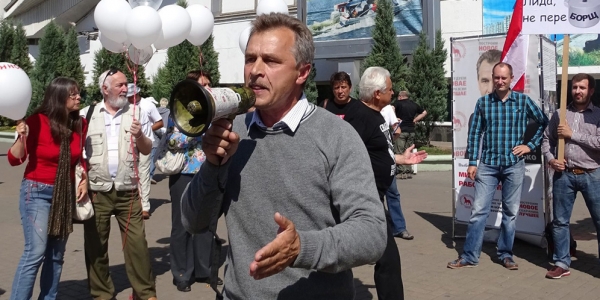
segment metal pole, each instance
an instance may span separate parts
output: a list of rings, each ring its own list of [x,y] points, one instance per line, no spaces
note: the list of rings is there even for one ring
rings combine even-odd
[[[455,220],[456,212],[456,196],[455,177],[455,153],[454,149],[455,145],[454,138],[455,140],[455,133],[454,122],[452,122],[452,133],[453,131],[452,140],[452,200],[452,229],[451,238],[454,239],[456,235],[455,228],[456,218]],[[451,48],[449,52],[450,53],[451,83],[450,87],[452,96],[451,107],[452,117],[454,114],[454,108],[455,102],[453,89],[454,83],[454,79],[453,54],[453,50],[454,38],[451,38],[450,41]]]

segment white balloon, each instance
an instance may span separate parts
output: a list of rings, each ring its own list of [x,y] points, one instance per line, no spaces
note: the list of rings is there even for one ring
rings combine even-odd
[[[153,45],[158,49],[165,49],[179,44],[187,38],[190,32],[192,24],[192,21],[186,9],[178,5],[169,5],[160,9],[158,13],[161,19],[162,25],[161,33]]]
[[[209,38],[212,33],[214,25],[214,17],[212,13],[209,9],[202,5],[198,4],[194,4],[187,7],[186,9],[191,19],[192,23],[191,29],[187,40],[191,43],[196,46],[200,46]]]
[[[260,0],[260,1],[257,6],[256,13],[258,15],[274,13],[278,13],[289,14],[288,7],[286,3],[282,0]]]
[[[22,119],[25,115],[30,102],[31,101],[32,91],[31,81],[25,72],[19,67],[11,63],[4,62],[0,62],[0,91],[3,91],[0,94],[0,115],[4,116],[11,119],[16,120]]]
[[[125,51],[127,49],[125,44],[123,43],[118,43],[110,39],[104,34],[101,31],[99,34],[99,39],[101,43],[104,48],[111,52],[117,53],[121,53]]]
[[[133,9],[132,9],[128,19],[125,25],[125,30],[129,39],[134,46],[139,49],[143,49],[153,44],[157,39],[160,34],[162,27],[162,23],[159,14],[153,8],[146,6],[139,6]]]
[[[249,26],[242,31],[239,37],[239,47],[243,54],[245,54],[246,47],[249,40],[250,34],[252,27],[253,26]]]
[[[132,10],[129,4],[124,0],[102,0],[97,5],[94,12],[94,21],[99,30],[103,32],[105,36],[114,41],[121,43],[128,39],[125,30],[125,24],[128,19],[129,15]]]
[[[128,50],[129,59],[134,63],[138,65],[142,65],[148,62],[152,57],[154,53],[154,50],[151,45],[143,49],[138,49],[131,45]]]
[[[131,6],[131,8],[134,8],[140,6],[147,6],[157,10],[159,9],[163,1],[164,0],[129,0],[129,2]]]

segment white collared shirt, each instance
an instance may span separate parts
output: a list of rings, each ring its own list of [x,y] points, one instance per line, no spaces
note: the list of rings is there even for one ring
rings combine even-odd
[[[299,125],[306,111],[309,107],[309,103],[304,93],[303,93],[300,99],[284,117],[279,121],[275,123],[271,128],[275,130],[280,129],[287,127],[293,132],[295,132]],[[251,121],[248,127],[248,131],[252,125],[255,124],[263,129],[268,129],[268,127],[263,123],[257,110],[255,110]]]

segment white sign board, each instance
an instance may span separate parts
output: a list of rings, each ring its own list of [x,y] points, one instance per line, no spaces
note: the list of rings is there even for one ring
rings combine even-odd
[[[571,34],[594,33],[600,33],[600,0],[523,0],[523,21],[522,34]]]
[[[556,78],[557,74],[556,70],[557,66],[556,61],[556,48],[555,44],[551,42],[546,40],[542,40],[541,44],[542,54],[542,60],[543,80],[543,84],[544,90],[549,91],[556,91],[556,86],[557,82]]]
[[[542,169],[540,164],[526,164],[521,196],[519,213],[517,217],[516,226],[516,231],[539,235],[544,231],[545,225],[544,214],[543,187]],[[468,160],[464,159],[455,159],[454,164],[455,179],[454,186],[455,186],[456,212],[455,217],[458,222],[468,223],[471,213],[471,209],[474,203],[474,188],[475,182],[467,177]],[[492,201],[491,210],[486,223],[486,227],[496,228],[500,228],[502,217],[502,186],[499,184]]]

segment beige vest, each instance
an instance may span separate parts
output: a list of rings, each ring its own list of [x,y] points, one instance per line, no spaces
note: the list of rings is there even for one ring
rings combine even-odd
[[[121,113],[121,121],[119,129],[118,154],[118,167],[116,176],[113,181],[110,175],[108,167],[108,159],[104,110],[101,111],[105,104],[99,104],[94,107],[94,111],[89,121],[87,136],[85,146],[85,150],[89,165],[88,176],[91,190],[101,192],[109,192],[114,184],[116,191],[130,191],[138,188],[138,180],[135,176],[134,167],[134,156],[132,152],[130,128],[133,120],[133,110],[131,105],[127,104],[123,109]],[[132,148],[138,161],[139,161],[139,154],[135,143]],[[138,114],[141,110],[137,109]]]

